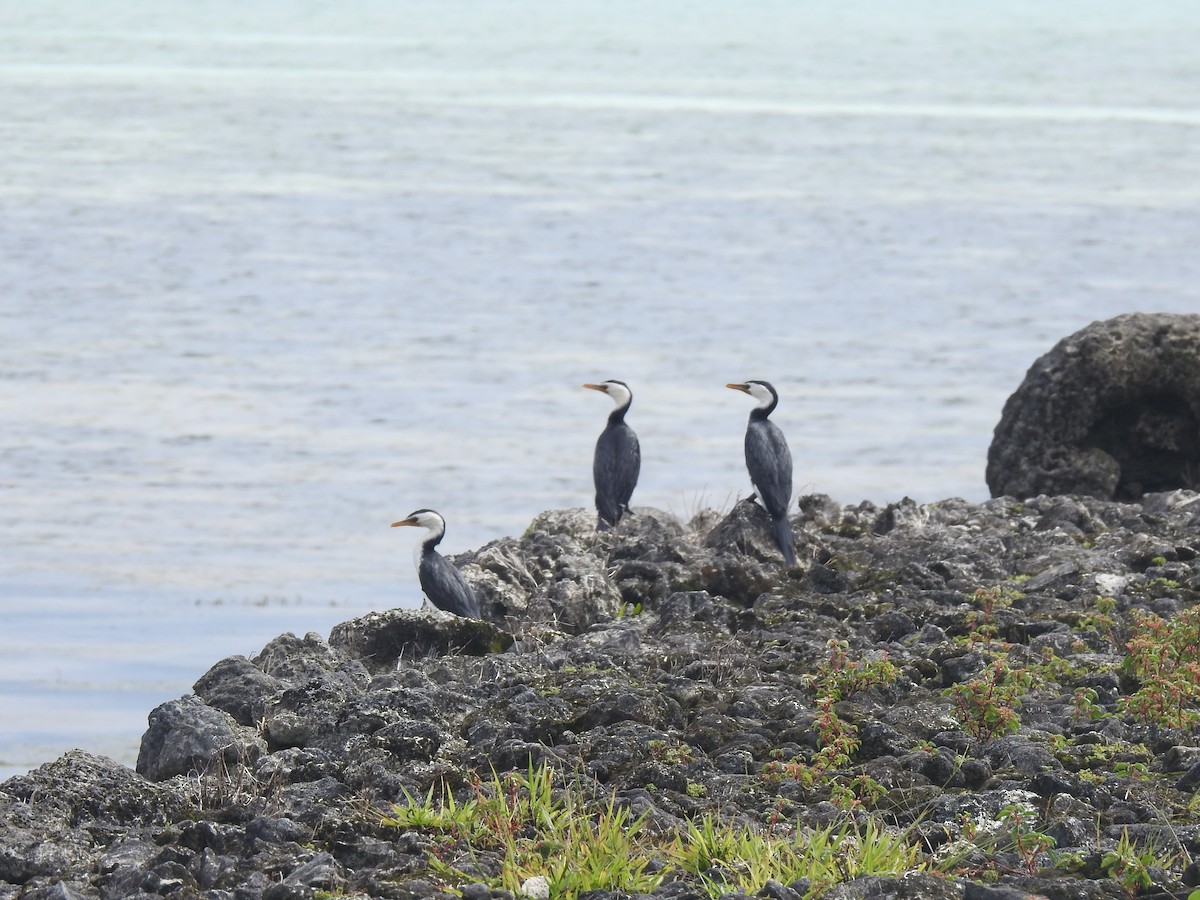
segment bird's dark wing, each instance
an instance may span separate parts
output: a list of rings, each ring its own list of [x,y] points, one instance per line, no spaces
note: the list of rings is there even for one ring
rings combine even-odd
[[[460,616],[478,619],[480,615],[478,602],[469,584],[460,571],[437,552],[432,550],[423,554],[418,571],[419,581],[426,596],[437,608]]]
[[[622,422],[612,424],[602,432],[596,446],[593,468],[597,510],[601,517],[610,524],[617,524],[628,505],[638,481],[641,460],[639,443],[635,433],[629,426]]]
[[[637,484],[640,472],[641,454],[637,436],[629,426],[623,423],[618,439],[620,445],[618,470],[615,474],[615,485],[616,495],[622,507],[627,507]]]
[[[775,520],[786,516],[792,493],[792,459],[786,440],[780,429],[768,420],[750,421],[745,438],[745,453],[747,467],[752,481],[764,506]]]

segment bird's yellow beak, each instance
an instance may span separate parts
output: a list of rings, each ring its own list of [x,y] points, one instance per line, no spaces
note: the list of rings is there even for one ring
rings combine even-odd
[[[412,518],[392,523],[391,527],[406,526],[415,526],[417,523]]]
[[[738,390],[744,392],[749,393],[749,388],[748,384],[739,384],[731,383],[726,385],[727,388]]]
[[[603,385],[591,384],[592,383],[587,383],[582,385],[582,387],[603,392],[607,392],[607,387]]]

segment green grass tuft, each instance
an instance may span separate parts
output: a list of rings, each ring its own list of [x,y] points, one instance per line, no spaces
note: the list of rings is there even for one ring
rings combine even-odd
[[[473,786],[473,797],[459,800],[447,786],[421,796],[405,793],[405,803],[396,804],[384,825],[436,834],[442,843],[430,856],[430,871],[450,890],[481,880],[519,895],[522,884],[534,875],[547,878],[552,897],[568,900],[593,890],[648,894],[668,877],[688,879],[713,898],[732,890],[755,893],[770,879],[788,883],[807,876],[812,885],[809,897],[815,897],[830,886],[865,874],[897,874],[926,868],[922,854],[903,834],[871,821],[861,826],[851,824],[781,833],[782,824],[770,829],[721,821],[711,814],[691,823],[680,834],[657,834],[646,826],[645,816],[636,816],[612,796],[603,800],[544,764],[525,772],[498,774]]]

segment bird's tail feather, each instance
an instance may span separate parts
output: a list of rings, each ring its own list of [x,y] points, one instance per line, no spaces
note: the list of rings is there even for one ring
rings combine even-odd
[[[790,522],[786,515],[773,520],[773,529],[776,542],[785,559],[785,563],[790,567],[796,564],[793,535]]]

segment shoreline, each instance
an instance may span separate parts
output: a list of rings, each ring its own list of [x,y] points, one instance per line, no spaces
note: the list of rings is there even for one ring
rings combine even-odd
[[[77,752],[0,785],[5,818],[0,884],[20,870],[23,885],[62,880],[86,897],[111,880],[116,848],[134,840],[168,848],[201,895],[215,898],[264,868],[264,846],[248,838],[262,819],[289,823],[297,839],[270,845],[284,882],[320,859],[320,879],[297,888],[388,896],[500,895],[501,858],[486,847],[478,864],[430,869],[434,856],[466,852],[462,842],[436,830],[380,824],[391,805],[441,785],[465,801],[472,778],[546,763],[669,832],[708,814],[768,829],[871,822],[901,833],[922,855],[920,877],[976,893],[996,885],[1048,896],[1103,896],[1117,884],[1102,863],[1124,836],[1162,863],[1148,875],[1159,889],[1186,896],[1185,869],[1199,847],[1189,779],[1200,758],[1191,698],[1177,721],[1138,712],[1143,685],[1130,671],[1128,644],[1148,613],[1177,621],[1200,597],[1191,563],[1200,553],[1200,504],[1192,492],[1178,491],[1124,504],[1073,496],[841,506],[822,494],[801,497],[794,529],[801,566],[782,572],[759,507],[742,502],[725,516],[699,514],[689,523],[642,508],[615,533],[597,534],[585,509],[543,512],[525,533],[452,557],[472,581],[491,623],[399,610],[373,613],[334,627],[329,637],[281,635],[252,658],[230,657],[214,665],[189,695],[154,709],[136,773]],[[194,829],[207,821],[242,837],[210,846],[225,872],[208,883]],[[674,870],[648,896],[703,896],[704,879]],[[797,896],[873,896],[851,877],[845,884],[782,885]],[[1025,833],[1055,838],[1027,859],[1012,835],[1013,808],[1023,816]],[[33,849],[44,842],[74,849],[47,872]],[[103,837],[94,845],[93,807],[109,810]],[[134,866],[145,874],[162,868],[149,853]],[[991,679],[992,709],[975,695]],[[729,890],[763,890],[730,877]]]

